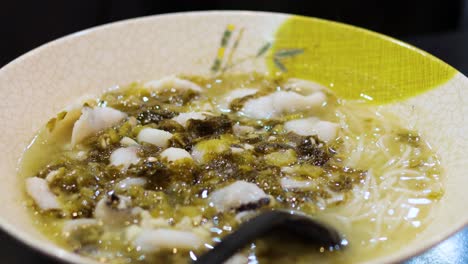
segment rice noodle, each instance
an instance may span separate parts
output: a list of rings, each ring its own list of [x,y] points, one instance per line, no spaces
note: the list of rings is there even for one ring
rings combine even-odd
[[[420,151],[413,146],[398,141],[396,136],[392,138],[393,131],[399,124],[387,116],[378,112],[365,111],[343,104],[336,113],[341,129],[340,137],[343,138],[343,146],[341,152],[349,154],[341,159],[345,166],[367,170],[367,174],[360,184],[354,186],[345,204],[337,207],[332,213],[328,212],[327,216],[336,220],[346,229],[361,224],[366,225],[365,234],[366,239],[360,242],[368,244],[370,248],[377,246],[382,241],[386,241],[390,230],[411,230],[411,220],[408,215],[415,206],[407,203],[408,199],[427,197],[428,193],[437,188],[437,183],[428,171],[434,164],[430,163],[432,157],[427,158],[422,168],[415,169],[410,167],[411,161]],[[428,186],[423,190],[415,189],[414,181],[423,182]],[[425,215],[432,215],[432,208],[425,206]],[[418,218],[418,221],[428,221],[430,217]],[[412,210],[418,214],[421,210],[422,206]],[[365,126],[361,120],[370,120]]]

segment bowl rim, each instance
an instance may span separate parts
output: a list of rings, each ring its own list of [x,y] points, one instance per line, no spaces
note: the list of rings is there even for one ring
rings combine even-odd
[[[0,73],[13,67],[32,57],[37,56],[44,50],[49,49],[67,42],[93,34],[99,34],[101,31],[118,27],[124,27],[129,24],[135,23],[135,24],[147,22],[168,17],[179,17],[184,18],[188,16],[194,17],[201,16],[222,16],[226,15],[237,16],[260,16],[268,17],[285,18],[293,16],[346,27],[352,30],[370,34],[374,37],[380,38],[398,45],[424,56],[429,57],[453,68],[450,64],[423,50],[410,44],[375,31],[344,23],[326,19],[292,14],[287,13],[260,11],[238,10],[206,10],[202,11],[192,11],[176,12],[143,16],[116,21],[95,26],[78,31],[47,42],[21,55],[0,68]],[[100,263],[92,259],[75,254],[53,243],[44,244],[40,239],[32,238],[29,233],[19,229],[7,221],[0,214],[0,230],[8,234],[10,238],[15,240],[35,251],[52,258],[61,262],[82,263]],[[446,228],[437,236],[427,240],[412,250],[403,252],[396,256],[385,255],[365,262],[366,263],[387,263],[400,262],[421,254],[436,246],[441,242],[468,226],[468,218],[462,219],[452,228]],[[468,79],[465,75],[454,68],[457,75],[468,81]]]

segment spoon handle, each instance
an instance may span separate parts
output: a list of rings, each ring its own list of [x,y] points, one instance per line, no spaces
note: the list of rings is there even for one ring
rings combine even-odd
[[[283,219],[275,211],[271,211],[260,215],[251,219],[247,222],[239,226],[239,228],[234,232],[224,237],[221,242],[216,245],[213,249],[204,254],[194,263],[199,264],[209,264],[222,263],[228,259],[247,244],[264,235],[269,231]]]
[[[236,231],[224,237],[221,242],[212,249],[199,257],[195,264],[211,264],[222,263],[248,244],[261,237],[273,231],[286,231],[292,234],[296,237],[304,239],[308,243],[317,244],[325,246],[334,246],[339,245],[341,241],[341,237],[337,231],[330,227],[322,224],[306,216],[294,214],[282,211],[269,211],[259,215],[240,225]]]

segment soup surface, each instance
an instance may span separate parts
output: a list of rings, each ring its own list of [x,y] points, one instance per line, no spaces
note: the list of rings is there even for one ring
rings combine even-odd
[[[67,108],[49,121],[33,140],[23,157],[20,173],[25,179],[26,204],[31,210],[34,221],[44,234],[60,245],[78,254],[109,263],[186,263],[209,250],[241,223],[263,211],[279,209],[302,212],[338,228],[348,243],[344,249],[337,251],[298,244],[274,236],[254,242],[231,259],[231,263],[336,263],[365,261],[394,251],[416,237],[429,221],[437,200],[444,194],[439,160],[418,133],[404,128],[397,118],[379,108],[361,102],[340,100],[325,88],[312,82],[296,79],[273,79],[256,73],[213,78],[172,76],[145,83],[135,83],[107,91],[99,98],[89,98]]]

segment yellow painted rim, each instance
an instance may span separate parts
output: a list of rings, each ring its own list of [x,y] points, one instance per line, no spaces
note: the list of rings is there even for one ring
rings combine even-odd
[[[458,72],[444,62],[429,54],[410,45],[378,33],[348,25],[320,19],[297,16],[290,16],[277,30],[271,48],[265,58],[269,71],[276,74],[313,80],[328,87],[341,97],[348,99],[363,99],[375,104],[380,104],[398,101],[423,93],[448,81]]]

